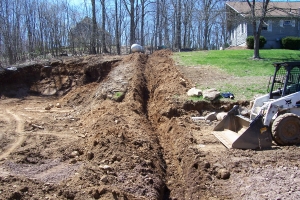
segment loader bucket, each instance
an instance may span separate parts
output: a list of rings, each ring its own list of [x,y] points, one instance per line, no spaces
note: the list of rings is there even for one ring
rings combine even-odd
[[[263,149],[270,148],[272,144],[272,139],[271,134],[269,129],[263,125],[262,118],[260,115],[255,119],[252,122],[247,118],[239,114],[238,110],[238,106],[234,106],[234,108],[228,112],[227,116],[213,129],[213,133],[227,148],[246,149]]]

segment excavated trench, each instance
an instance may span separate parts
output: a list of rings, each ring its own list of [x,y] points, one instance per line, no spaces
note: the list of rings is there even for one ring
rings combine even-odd
[[[8,159],[9,166],[13,166],[14,157],[24,161],[28,157],[39,161],[35,165],[41,164],[43,159],[52,159],[59,163],[62,169],[71,163],[75,163],[81,168],[68,173],[63,179],[54,179],[55,173],[46,172],[50,180],[58,180],[51,185],[52,189],[46,193],[61,199],[85,199],[89,198],[104,199],[200,199],[210,195],[208,183],[215,172],[206,158],[207,153],[196,147],[198,144],[193,135],[194,130],[200,129],[191,120],[190,115],[220,109],[221,103],[215,103],[183,101],[177,97],[184,95],[191,85],[176,68],[169,51],[158,51],[151,55],[147,55],[138,53],[127,56],[121,60],[104,61],[95,57],[90,57],[86,60],[71,61],[62,63],[54,62],[48,66],[38,65],[23,68],[2,76],[0,92],[3,96],[12,97],[25,97],[31,93],[54,96],[58,96],[59,101],[73,109],[72,116],[76,121],[64,126],[71,127],[64,134],[72,135],[80,133],[85,136],[74,142],[66,142],[57,150],[57,144],[51,139],[46,146],[40,145],[39,152],[34,155],[31,151],[37,147],[23,144],[22,154],[17,153]],[[41,197],[46,195],[45,191],[35,185],[43,185],[44,180],[36,173],[34,179],[42,182],[32,186]],[[48,125],[44,123],[44,129],[49,129],[59,122],[49,118]],[[30,193],[19,192],[21,196],[27,198]],[[77,157],[70,156],[74,151],[79,152]],[[10,181],[11,186],[20,180],[15,177],[15,181]],[[54,117],[57,118],[65,117],[63,113]],[[9,192],[2,191],[9,198]],[[33,155],[42,157],[37,160]],[[37,140],[35,145],[39,145]]]

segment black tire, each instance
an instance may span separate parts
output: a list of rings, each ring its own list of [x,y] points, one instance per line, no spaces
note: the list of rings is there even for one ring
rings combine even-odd
[[[273,138],[276,143],[280,145],[289,145],[300,144],[300,117],[292,113],[285,113],[285,114],[278,116],[274,121],[272,125],[272,132]]]

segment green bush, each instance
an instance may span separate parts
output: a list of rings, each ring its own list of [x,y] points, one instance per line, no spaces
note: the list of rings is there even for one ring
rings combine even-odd
[[[282,39],[282,45],[284,49],[299,50],[300,48],[300,38],[298,37],[286,37]]]
[[[247,48],[250,49],[254,49],[254,36],[248,36],[246,39]],[[259,48],[263,48],[267,41],[266,41],[265,37],[261,36],[260,35],[259,44]]]

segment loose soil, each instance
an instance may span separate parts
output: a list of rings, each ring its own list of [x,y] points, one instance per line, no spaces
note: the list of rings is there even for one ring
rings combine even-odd
[[[248,102],[192,102],[185,97],[187,90],[191,88],[195,81],[202,83],[209,82],[215,75],[213,70],[205,71],[209,75],[201,76],[196,81],[193,71],[181,71],[171,58],[171,51],[161,50],[149,55],[137,53],[121,57],[110,57],[90,56],[55,60],[47,64],[43,63],[25,66],[15,71],[2,71],[0,75],[1,86],[0,115],[0,199],[174,199],[300,199],[300,179],[299,164],[300,150],[298,146],[282,147],[274,145],[270,150],[259,151],[249,150],[228,150],[210,133],[217,122],[193,121],[191,116],[203,116],[210,112],[217,112],[230,109],[233,105]]]

